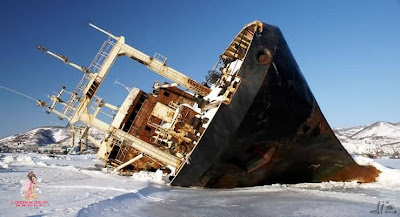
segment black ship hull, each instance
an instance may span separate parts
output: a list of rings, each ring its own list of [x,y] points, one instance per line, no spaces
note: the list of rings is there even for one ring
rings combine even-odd
[[[211,188],[224,188],[256,186],[275,183],[291,183],[332,181],[347,181],[356,180],[360,182],[367,182],[374,181],[379,172],[375,168],[357,165],[335,136],[323,115],[307,83],[295,61],[279,28],[264,23],[263,32],[255,34],[251,45],[239,73],[242,81],[230,104],[222,104],[190,157],[190,164],[185,165],[174,179],[171,185],[184,186],[195,186]]]

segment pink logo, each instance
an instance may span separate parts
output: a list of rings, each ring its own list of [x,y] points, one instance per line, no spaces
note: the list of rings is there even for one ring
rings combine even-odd
[[[11,205],[18,207],[28,207],[33,206],[37,207],[38,206],[40,207],[45,205],[48,204],[48,201],[41,201],[36,199],[39,199],[39,195],[37,194],[41,193],[38,187],[38,180],[36,176],[33,172],[29,172],[27,176],[28,179],[20,181],[21,185],[21,191],[22,197],[24,200],[11,201]]]
[[[23,207],[27,206],[28,207],[33,206],[38,207],[36,206],[40,206],[40,207],[45,205],[48,204],[48,201],[40,201],[36,200],[34,201],[11,201],[11,205],[15,205],[17,207]]]

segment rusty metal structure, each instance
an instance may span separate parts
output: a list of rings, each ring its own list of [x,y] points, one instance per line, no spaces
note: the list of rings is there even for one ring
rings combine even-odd
[[[379,173],[374,167],[357,165],[340,143],[329,126],[296,63],[279,28],[259,21],[254,21],[246,26],[239,32],[221,55],[217,63],[207,76],[208,85],[197,82],[167,65],[167,59],[158,53],[151,57],[126,44],[123,36],[115,36],[91,24],[89,25],[110,37],[105,42],[89,67],[82,67],[72,62],[66,57],[54,53],[39,45],[38,49],[83,72],[83,77],[75,89],[70,93],[64,88],[56,95],[50,97],[52,103],[48,105],[43,101],[39,101],[38,105],[47,108],[48,113],[54,113],[63,119],[68,119],[71,130],[80,129],[80,135],[98,146],[98,156],[117,172],[121,174],[129,174],[143,170],[150,171],[161,170],[169,175],[171,185],[216,188],[244,187],[278,183],[288,183],[332,181],[346,181],[373,182]],[[140,63],[169,80],[171,83],[155,83],[150,94],[136,88],[126,88],[130,92],[120,107],[109,104],[96,94],[114,62],[119,56],[127,56]],[[96,117],[106,107],[114,112],[111,123],[106,123]],[[106,134],[100,142],[88,134],[90,128],[97,128]],[[68,99],[64,100],[66,94],[70,95]]]

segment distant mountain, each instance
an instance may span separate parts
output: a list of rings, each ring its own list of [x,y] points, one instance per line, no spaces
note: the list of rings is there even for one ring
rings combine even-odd
[[[33,129],[27,132],[14,135],[10,136],[0,139],[0,150],[7,151],[23,150],[28,152],[37,150],[38,147],[47,146],[53,146],[57,147],[64,146],[71,146],[72,142],[71,134],[69,130],[65,127],[53,126],[47,127],[41,127]],[[100,141],[105,134],[95,129],[92,129],[88,132],[95,138]],[[75,144],[79,143],[77,136],[75,139]],[[93,144],[89,143],[89,147],[95,148]]]
[[[338,128],[333,129],[338,139],[350,154],[361,155],[367,155],[371,157],[394,156],[400,156],[400,123],[395,124],[381,121],[368,125],[342,129]],[[20,150],[33,151],[42,146],[71,146],[71,134],[67,128],[51,126],[37,128],[24,133],[14,135],[0,139],[0,150],[7,151]],[[99,141],[104,137],[104,133],[95,129],[91,129],[90,134]],[[75,138],[75,143],[77,143],[79,139]]]
[[[393,123],[380,121],[372,124],[371,125],[355,127],[343,129],[334,129],[335,134],[349,153],[359,155],[367,155],[371,157],[394,156],[400,156],[400,123],[395,124]]]
[[[386,138],[398,140],[400,137],[400,125],[398,124],[394,124],[387,122],[377,122],[359,131],[353,135],[351,137],[355,139],[361,139],[368,138],[379,139]]]

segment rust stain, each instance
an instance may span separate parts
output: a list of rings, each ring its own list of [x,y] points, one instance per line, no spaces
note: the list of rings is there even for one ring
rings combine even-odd
[[[249,166],[247,170],[248,170],[248,173],[250,173],[256,170],[262,166],[266,164],[270,161],[272,157],[275,152],[276,148],[275,147],[271,147],[263,156],[264,157],[258,160],[254,163]]]
[[[381,171],[370,165],[366,166],[353,165],[355,166],[346,167],[342,169],[336,174],[332,176],[322,180],[323,181],[356,181],[360,183],[368,183],[375,182],[381,172]]]
[[[267,65],[268,65],[271,59],[271,56],[267,54],[263,54],[259,56],[259,60],[260,64]]]

